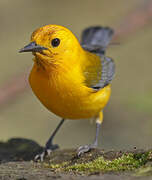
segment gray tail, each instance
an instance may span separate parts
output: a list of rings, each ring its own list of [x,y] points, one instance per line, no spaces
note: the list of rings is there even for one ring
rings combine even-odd
[[[100,53],[104,54],[107,47],[111,40],[114,33],[114,30],[108,27],[94,26],[95,27],[90,27],[86,29],[82,32],[81,44],[84,49],[89,51],[92,52],[100,54],[102,54]]]

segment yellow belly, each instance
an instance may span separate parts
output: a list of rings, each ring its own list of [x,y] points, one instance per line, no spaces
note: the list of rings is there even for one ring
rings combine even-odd
[[[34,93],[38,98],[43,105],[50,111],[63,118],[73,119],[90,118],[98,115],[99,112],[104,108],[108,101],[110,96],[111,90],[110,85],[96,92],[90,88],[82,86],[78,84],[73,84],[74,82],[70,81],[72,82],[67,83],[67,80],[64,78],[55,79],[51,79],[44,70],[39,69],[35,66],[34,66],[30,74],[29,81],[32,89]]]

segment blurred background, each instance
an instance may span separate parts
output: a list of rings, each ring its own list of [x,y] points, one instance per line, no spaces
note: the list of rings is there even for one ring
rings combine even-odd
[[[108,47],[107,55],[115,59],[116,67],[116,76],[112,83],[112,92],[111,99],[104,111],[104,120],[101,131],[100,146],[104,149],[131,149],[135,147],[140,148],[150,148],[152,145],[152,81],[151,75],[152,61],[152,0],[107,0],[79,0],[75,1],[67,0],[33,0],[29,1],[21,0],[0,0],[0,48],[0,107],[0,140],[5,141],[12,137],[22,137],[32,139],[43,145],[49,137],[51,133],[59,122],[60,118],[48,111],[39,101],[34,95],[28,85],[28,75],[33,63],[31,53],[23,54],[19,54],[18,50],[28,43],[32,32],[39,27],[48,24],[59,24],[67,27],[79,38],[83,29],[89,26],[96,25],[109,26],[114,28],[116,32],[113,42],[121,43],[120,45]],[[72,121],[67,120],[55,138],[55,143],[60,144],[60,147],[65,148],[77,147],[87,143],[91,143],[94,138],[95,132],[95,124],[85,120]]]

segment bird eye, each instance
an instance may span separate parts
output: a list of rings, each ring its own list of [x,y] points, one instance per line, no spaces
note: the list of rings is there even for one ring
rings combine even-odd
[[[51,43],[53,47],[57,47],[60,43],[60,39],[58,38],[56,38],[52,40]]]

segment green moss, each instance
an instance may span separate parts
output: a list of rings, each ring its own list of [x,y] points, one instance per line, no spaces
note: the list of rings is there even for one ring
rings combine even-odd
[[[117,171],[132,170],[136,168],[140,167],[140,162],[134,158],[132,154],[127,154],[129,155],[122,155],[122,157],[115,159],[111,161],[110,160],[106,160],[102,157],[100,157],[93,161],[88,163],[76,164],[65,168],[65,170],[73,170],[82,172],[86,171],[90,172],[103,171]]]
[[[61,164],[51,165],[49,166],[53,169],[57,170],[74,172],[83,173],[103,172],[114,171],[114,172],[125,171],[132,171],[140,168],[146,164],[147,162],[152,160],[152,152],[150,151],[151,152],[137,153],[125,153],[121,156],[111,160],[106,159],[102,156],[99,157],[92,161],[88,162],[76,163],[72,164],[72,162],[66,162]]]

